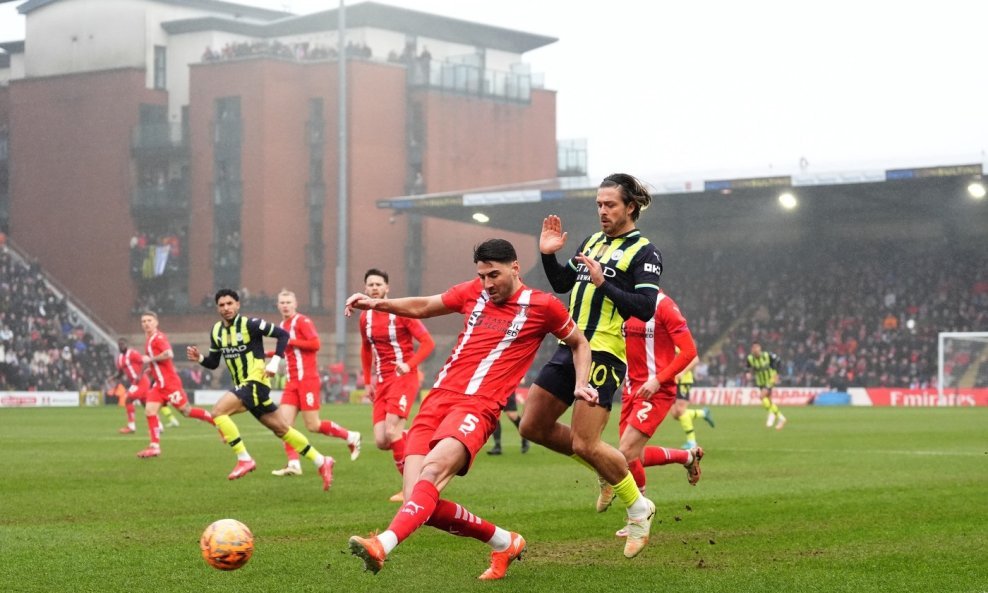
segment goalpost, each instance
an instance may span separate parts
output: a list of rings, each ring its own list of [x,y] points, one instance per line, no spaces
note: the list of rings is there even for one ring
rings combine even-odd
[[[938,337],[938,396],[943,397],[945,388],[953,388],[976,387],[980,382],[977,377],[988,375],[988,332],[939,332]]]

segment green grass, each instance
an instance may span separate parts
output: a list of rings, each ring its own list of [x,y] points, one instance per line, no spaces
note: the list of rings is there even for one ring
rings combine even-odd
[[[389,454],[373,448],[368,406],[340,405],[324,408],[323,415],[365,433],[364,454],[350,463],[342,441],[316,437],[315,446],[338,458],[335,484],[324,494],[316,471],[307,463],[303,477],[275,478],[268,473],[283,464],[282,445],[247,414],[235,417],[260,468],[242,480],[225,480],[235,458],[209,427],[190,419],[164,433],[162,458],[140,461],[134,455],[147,441],[140,418],[138,435],[117,435],[124,413],[118,408],[0,409],[0,590],[15,592],[219,592],[498,591],[846,592],[988,592],[988,409],[795,408],[787,410],[790,423],[781,433],[763,428],[763,411],[755,408],[715,408],[716,430],[698,422],[699,439],[707,450],[700,485],[688,487],[682,467],[649,468],[649,493],[659,508],[649,547],[636,560],[625,560],[613,531],[622,525],[620,508],[594,513],[595,479],[577,464],[536,446],[522,457],[515,430],[505,421],[503,457],[480,456],[468,477],[455,479],[444,495],[502,526],[525,534],[529,551],[499,584],[476,581],[488,563],[488,547],[424,527],[395,551],[380,575],[362,572],[362,563],[346,553],[347,536],[385,528],[398,507],[386,499],[400,488]],[[209,522],[228,516],[249,524],[256,536],[255,556],[244,568],[227,574],[207,567],[199,555],[197,537]],[[679,447],[683,439],[678,424],[668,419],[654,440]],[[615,417],[605,436],[614,442]]]

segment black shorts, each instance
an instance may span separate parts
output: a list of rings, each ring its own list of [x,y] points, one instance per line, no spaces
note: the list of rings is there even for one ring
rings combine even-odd
[[[505,404],[502,408],[502,411],[507,411],[516,412],[518,409],[516,397],[514,391],[508,398]]]
[[[676,400],[683,400],[688,402],[690,398],[690,391],[693,384],[691,383],[677,383],[677,389]]]
[[[575,399],[574,392],[576,380],[572,352],[569,347],[562,344],[551,359],[541,370],[534,383],[547,391],[568,405],[572,405]],[[620,386],[626,372],[626,364],[610,353],[601,351],[592,351],[592,359],[590,383],[598,392],[599,405],[610,411],[614,400],[614,395],[620,392]]]
[[[237,387],[232,391],[254,417],[259,419],[266,414],[277,411],[279,407],[273,401],[270,396],[270,387],[259,382],[255,381],[248,381],[244,384]]]

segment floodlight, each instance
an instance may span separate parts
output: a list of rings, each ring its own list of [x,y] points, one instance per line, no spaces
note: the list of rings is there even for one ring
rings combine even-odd
[[[979,181],[975,181],[968,185],[967,191],[972,198],[980,200],[984,198],[988,192],[988,191],[983,183]]]
[[[780,194],[778,198],[780,204],[783,208],[787,210],[791,210],[795,208],[798,203],[797,199],[793,193],[789,192],[785,192]]]

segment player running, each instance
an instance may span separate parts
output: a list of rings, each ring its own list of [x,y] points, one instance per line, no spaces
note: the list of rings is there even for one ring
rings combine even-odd
[[[774,425],[777,430],[781,430],[785,426],[787,419],[772,400],[772,391],[778,379],[778,369],[780,365],[780,359],[776,354],[763,351],[759,342],[753,342],[751,346],[751,352],[746,358],[746,363],[754,380],[755,384],[759,389],[763,406],[767,411],[766,427],[770,428]]]
[[[356,460],[360,453],[361,437],[360,432],[350,431],[334,422],[320,419],[321,382],[317,370],[316,353],[320,347],[320,339],[311,318],[297,312],[297,300],[294,292],[283,290],[278,295],[278,309],[282,316],[281,328],[289,333],[289,340],[285,349],[287,380],[279,407],[288,424],[293,425],[300,410],[307,430],[312,433],[319,433],[345,440],[350,451],[351,460]],[[302,475],[302,471],[298,453],[287,441],[284,445],[288,461],[286,467],[271,471],[274,476],[285,476]],[[267,356],[274,356],[275,352],[268,352]]]
[[[161,431],[158,412],[161,407],[171,405],[180,411],[184,416],[194,418],[210,424],[214,423],[211,414],[202,408],[192,407],[182,386],[181,380],[173,364],[174,353],[166,335],[158,329],[159,319],[154,311],[145,311],[141,316],[141,324],[146,336],[145,353],[142,358],[142,362],[148,364],[154,384],[148,392],[145,411],[150,437],[149,446],[136,454],[140,458],[158,457],[161,453],[160,438]]]
[[[438,296],[377,299],[358,293],[347,299],[345,314],[350,315],[353,309],[380,311],[413,318],[426,318],[458,312],[464,315],[464,326],[451,353],[413,422],[407,438],[404,478],[405,501],[386,531],[367,537],[352,536],[349,541],[350,551],[364,560],[365,568],[377,574],[394,548],[424,524],[450,533],[483,541],[492,548],[490,567],[478,578],[484,580],[503,579],[510,563],[521,556],[527,546],[524,538],[476,516],[457,504],[440,498],[440,493],[455,475],[465,475],[498,421],[504,403],[531,364],[545,335],[551,333],[572,348],[576,376],[574,397],[593,402],[597,393],[589,386],[590,347],[563,304],[552,295],[525,286],[520,280],[520,267],[513,245],[502,239],[490,239],[475,247],[474,254],[478,278],[455,286]]]
[[[696,447],[689,450],[673,449],[646,445],[676,401],[676,378],[696,360],[696,345],[685,318],[672,298],[660,289],[654,317],[646,322],[633,318],[627,320],[624,325],[628,364],[627,375],[623,388],[619,428],[620,442],[619,449],[628,462],[630,471],[639,490],[644,492],[646,483],[645,466],[678,463],[685,466],[689,483],[694,486],[700,478],[700,461],[704,454],[702,448]],[[602,512],[609,507],[615,495],[612,489],[603,484],[597,503],[597,511]],[[619,536],[627,536],[627,529],[618,531]]]
[[[225,441],[233,450],[239,460],[227,479],[235,480],[256,469],[256,463],[246,449],[232,415],[248,411],[272,432],[316,465],[322,478],[324,491],[332,485],[332,469],[335,462],[332,457],[323,455],[310,445],[308,439],[289,424],[270,397],[270,377],[276,373],[289,339],[288,332],[262,319],[241,317],[239,295],[233,289],[219,289],[214,298],[221,321],[213,326],[210,336],[209,356],[203,356],[195,345],[187,347],[187,359],[210,369],[216,369],[221,360],[225,361],[234,385],[233,389],[224,393],[214,406],[212,412],[215,423]],[[277,344],[274,357],[265,365],[263,337],[276,338]]]
[[[118,339],[119,352],[115,360],[118,379],[126,381],[128,386],[124,396],[124,402],[127,424],[119,429],[120,434],[131,434],[136,432],[135,413],[134,401],[138,401],[146,406],[147,394],[150,387],[150,379],[144,368],[144,362],[142,354],[129,346],[129,341],[122,337]],[[179,422],[174,416],[167,405],[158,410],[168,419],[168,426],[179,426]]]
[[[630,534],[625,543],[624,555],[628,558],[636,557],[648,542],[656,505],[640,494],[623,454],[601,439],[614,398],[626,369],[625,344],[621,331],[622,320],[633,317],[648,321],[654,314],[662,263],[660,252],[635,227],[640,214],[651,203],[651,195],[639,180],[627,174],[613,174],[604,179],[598,189],[595,203],[602,230],[583,240],[574,256],[561,265],[554,255],[565,246],[567,235],[558,216],[551,215],[544,219],[539,243],[543,266],[550,283],[557,293],[570,292],[570,309],[576,322],[589,341],[593,358],[591,383],[599,394],[599,402],[579,401],[572,396],[574,378],[571,351],[563,344],[540,372],[530,389],[521,426],[522,436],[591,467],[615,492],[627,509],[627,523]],[[557,420],[572,406],[572,428]]]
[[[430,355],[434,348],[434,341],[422,322],[391,313],[369,310],[361,313],[359,319],[362,367],[367,394],[373,401],[372,420],[376,447],[381,450],[390,450],[398,473],[402,474],[405,452],[404,427],[420,388],[417,366]],[[364,274],[365,294],[372,299],[387,299],[389,291],[388,273],[372,267]],[[392,502],[400,502],[404,499],[400,493],[391,497]],[[419,343],[418,351],[413,351],[413,339]]]

